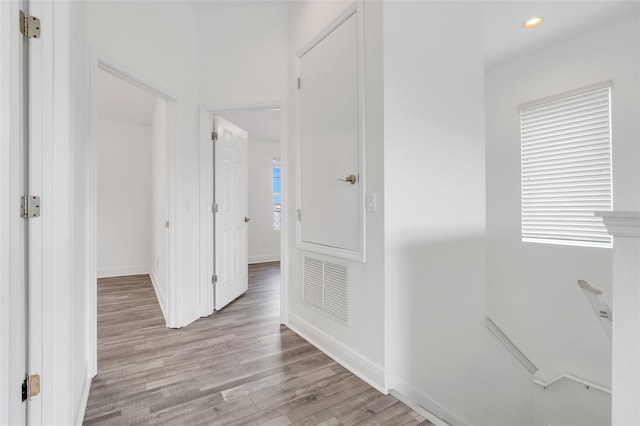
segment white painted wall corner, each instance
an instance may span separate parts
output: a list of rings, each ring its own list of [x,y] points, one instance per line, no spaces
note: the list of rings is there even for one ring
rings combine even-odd
[[[158,280],[154,276],[153,270],[148,272],[155,292],[166,324],[168,325],[169,323],[167,315],[166,300],[165,294],[163,293],[161,288],[158,283]]]
[[[467,421],[459,417],[426,394],[401,379],[396,377],[389,381],[392,385],[390,391],[392,395],[433,423],[437,426],[467,426],[471,424]]]

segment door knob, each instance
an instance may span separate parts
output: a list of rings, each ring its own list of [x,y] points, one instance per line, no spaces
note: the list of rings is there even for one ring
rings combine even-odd
[[[245,216],[244,221],[246,223],[250,221],[251,220],[250,218]]]
[[[352,185],[356,183],[357,179],[356,175],[352,174],[351,174],[344,179],[338,179],[338,181],[347,182],[351,183]]]

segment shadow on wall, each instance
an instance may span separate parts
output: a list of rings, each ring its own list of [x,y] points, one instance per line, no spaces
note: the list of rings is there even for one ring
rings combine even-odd
[[[423,407],[453,424],[516,424],[520,425],[531,424],[531,406],[532,376],[514,358],[494,341],[484,325],[486,297],[486,244],[483,236],[465,240],[433,241],[423,245],[406,246],[399,251],[402,258],[398,282],[407,284],[396,288],[395,309],[392,313],[393,329],[398,331],[394,337],[393,376],[399,378],[397,390],[404,395],[412,394]],[[409,383],[414,383],[415,389],[404,388]]]
[[[396,287],[391,314],[395,333],[391,336],[393,351],[390,375],[398,380],[390,384],[392,388],[453,425],[531,425],[535,424],[594,425],[610,424],[610,395],[573,383],[564,383],[545,389],[533,383],[533,377],[486,328],[486,244],[484,236],[466,240],[434,241],[406,246],[398,251],[401,257],[397,283],[407,283]]]

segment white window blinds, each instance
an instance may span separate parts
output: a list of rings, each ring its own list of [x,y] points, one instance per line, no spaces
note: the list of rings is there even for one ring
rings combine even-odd
[[[601,218],[593,216],[595,211],[612,210],[611,122],[610,117],[610,87],[601,87],[524,107],[520,109],[521,123],[522,220],[522,237],[523,241],[606,247],[611,247],[611,237],[607,232]]]

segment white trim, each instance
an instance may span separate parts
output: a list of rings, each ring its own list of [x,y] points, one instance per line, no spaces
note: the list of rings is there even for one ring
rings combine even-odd
[[[354,1],[339,15],[333,20],[301,49],[297,52],[296,57],[299,59],[307,53],[352,16],[360,11],[360,5],[358,1]]]
[[[426,419],[432,423],[437,426],[451,426],[447,422],[430,412],[423,407],[419,405],[414,404],[410,401],[403,395],[394,390],[390,390],[390,394]]]
[[[251,264],[257,264],[262,263],[275,262],[280,261],[281,257],[281,253],[277,252],[279,253],[277,253],[262,255],[249,256],[248,259],[248,263]]]
[[[611,395],[612,393],[611,389],[601,385],[596,384],[587,380],[580,378],[570,374],[562,374],[552,379],[546,381],[542,378],[538,378],[534,376],[533,381],[536,384],[546,389],[548,387],[562,380],[569,380],[583,385],[589,388],[592,388]]]
[[[91,377],[84,382],[80,404],[77,409],[74,420],[73,424],[78,426],[82,426],[86,409],[92,381]]]
[[[387,395],[388,391],[385,387],[385,373],[382,366],[370,360],[361,354],[333,338],[316,327],[293,313],[289,313],[289,321],[286,325],[294,332],[302,337],[324,353],[380,392]]]
[[[366,157],[365,152],[366,130],[366,118],[365,113],[366,99],[365,88],[366,84],[365,61],[364,53],[366,48],[365,43],[364,23],[365,17],[363,2],[360,0],[352,3],[346,10],[330,23],[301,49],[296,53],[294,65],[295,78],[300,78],[300,61],[303,56],[352,16],[356,14],[357,36],[357,46],[358,122],[358,131],[359,197],[358,203],[359,215],[359,250],[351,250],[307,242],[302,240],[301,233],[301,221],[296,220],[296,248],[356,262],[366,263],[366,229],[367,216],[365,206],[366,188]],[[294,145],[296,163],[296,209],[301,210],[301,185],[300,146],[301,134],[299,114],[300,104],[300,90],[294,90],[295,103],[294,132],[296,139]]]
[[[201,106],[199,114],[199,178],[200,182],[199,189],[199,275],[198,295],[199,317],[205,317],[211,315],[214,311],[214,289],[211,283],[211,278],[214,273],[214,241],[211,237],[214,233],[214,214],[211,207],[214,202],[213,193],[213,154],[213,142],[210,136],[214,128],[213,115]]]
[[[158,285],[153,273],[153,269],[149,271],[149,276],[153,287],[164,318],[166,323],[168,323],[168,319],[166,309],[166,299],[165,295],[161,290],[161,289]]]
[[[92,49],[97,59],[98,67],[102,70],[131,84],[169,103],[177,101],[179,97],[177,94],[157,83],[154,80],[140,74],[114,59],[92,47]]]
[[[390,389],[390,393],[395,397],[412,408],[430,421],[438,426],[467,426],[473,424],[459,417],[429,396],[406,382],[398,378],[393,378],[393,382],[394,386]]]
[[[289,163],[288,148],[289,150],[289,111],[287,101],[282,101],[280,111],[281,126],[280,149],[281,187],[281,206],[280,251],[280,270],[281,274],[280,293],[280,320],[281,324],[286,324],[289,319],[289,272],[288,268],[289,260],[289,244],[290,224],[288,216],[288,205],[290,198],[290,184]]]
[[[633,237],[640,238],[640,211],[599,211],[594,213],[597,216],[602,217],[608,232],[615,237]]]
[[[97,268],[97,278],[103,278],[124,276],[135,275],[150,274],[150,265],[136,265],[134,266],[113,267]]]

